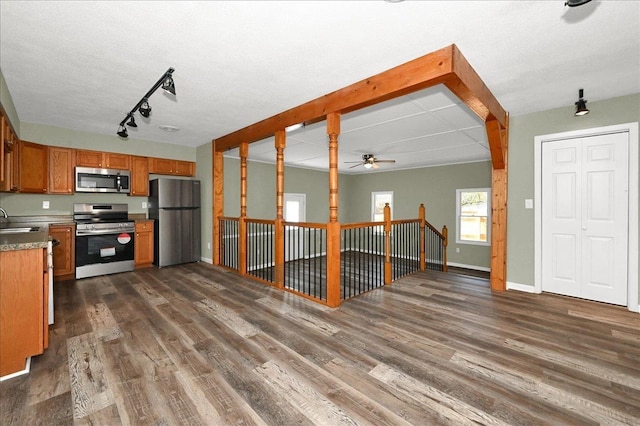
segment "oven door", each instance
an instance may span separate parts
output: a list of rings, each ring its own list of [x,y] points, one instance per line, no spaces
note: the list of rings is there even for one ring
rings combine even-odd
[[[113,273],[129,271],[134,270],[134,231],[129,232],[113,231],[115,232],[76,235],[75,247],[76,259],[76,278],[82,278]]]

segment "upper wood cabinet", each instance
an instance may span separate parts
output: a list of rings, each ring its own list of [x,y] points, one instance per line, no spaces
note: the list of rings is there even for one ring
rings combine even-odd
[[[76,165],[82,167],[104,168],[119,169],[124,169],[128,170],[130,167],[130,156],[126,154],[86,150],[76,150]]]
[[[20,141],[18,154],[19,162],[19,177],[18,190],[23,193],[47,193],[49,177],[48,172],[49,167],[48,150],[48,146],[25,141]]]
[[[2,132],[2,137],[0,140],[0,151],[2,151],[2,178],[0,181],[0,191],[6,192],[13,191],[17,191],[19,187],[19,146],[17,138],[8,120],[3,115]]]
[[[187,176],[195,176],[195,163],[187,161],[149,157],[149,173],[156,174]]]
[[[48,193],[53,194],[73,194],[75,185],[74,179],[75,155],[74,149],[66,148],[49,146],[49,180]]]
[[[131,156],[131,190],[130,195],[135,196],[149,196],[149,165],[147,157],[137,156]]]

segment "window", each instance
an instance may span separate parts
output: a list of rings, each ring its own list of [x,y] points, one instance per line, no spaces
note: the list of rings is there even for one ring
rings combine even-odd
[[[467,244],[490,245],[490,231],[491,193],[489,188],[477,188],[473,189],[458,189],[456,193],[457,205],[457,219],[456,242],[462,244]]]
[[[371,217],[372,222],[379,222],[384,221],[384,208],[386,203],[390,203],[389,204],[391,211],[391,217],[393,217],[393,191],[383,191],[379,192],[372,192]]]

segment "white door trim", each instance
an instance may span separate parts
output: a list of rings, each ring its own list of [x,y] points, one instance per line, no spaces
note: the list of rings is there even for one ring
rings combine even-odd
[[[638,203],[638,196],[639,191],[638,180],[639,175],[638,122],[637,122],[573,131],[537,136],[534,139],[534,196],[536,201],[534,205],[534,293],[542,293],[542,213],[540,208],[542,197],[542,143],[565,139],[585,137],[605,134],[625,132],[629,132],[629,169],[628,173],[629,185],[629,212],[628,216],[629,224],[628,257],[628,310],[640,313],[638,290],[638,224],[639,220]]]

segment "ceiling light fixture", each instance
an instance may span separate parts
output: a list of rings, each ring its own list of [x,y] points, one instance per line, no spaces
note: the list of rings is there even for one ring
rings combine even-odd
[[[171,74],[175,71],[174,68],[169,68],[163,75],[142,98],[126,116],[120,123],[117,133],[121,138],[128,138],[128,133],[124,123],[131,127],[137,127],[134,117],[134,113],[138,110],[143,117],[148,118],[151,112],[151,107],[148,102],[151,95],[160,87],[168,93],[175,95],[175,85]]]
[[[583,99],[583,89],[579,89],[579,99],[575,104],[576,110],[574,115],[577,116],[582,116],[587,114],[591,111],[588,110],[586,106],[587,101]]]
[[[592,0],[568,0],[565,2],[565,6],[574,7],[583,5],[590,2]]]
[[[127,125],[131,127],[137,127],[137,125],[136,123],[133,115],[130,115],[130,119],[128,123],[127,121]]]
[[[298,124],[294,124],[285,128],[285,132],[291,132],[301,128],[304,127],[304,123],[296,123]]]

